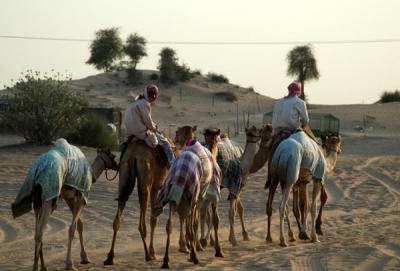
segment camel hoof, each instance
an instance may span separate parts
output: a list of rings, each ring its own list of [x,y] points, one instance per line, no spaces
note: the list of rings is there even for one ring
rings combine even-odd
[[[90,262],[90,260],[88,259],[84,259],[86,260],[81,260],[81,262],[79,263],[84,264],[89,264]]]
[[[322,236],[323,235],[324,235],[322,230],[321,227],[317,227],[316,230],[316,232],[317,234]]]
[[[187,249],[186,245],[184,246],[180,246],[178,251],[182,253],[189,254],[189,250]]]
[[[314,243],[320,243],[320,240],[317,238],[313,238],[312,241]]]
[[[267,236],[266,239],[266,243],[273,243],[272,237],[271,236]]]
[[[199,261],[196,257],[193,262],[195,264],[199,264]]]
[[[300,232],[299,235],[299,239],[302,240],[309,240],[310,239],[307,233],[305,232]]]
[[[161,265],[161,269],[169,269],[170,267],[169,268],[169,263],[164,261],[162,267]]]
[[[70,270],[77,271],[77,270],[72,263],[67,263],[66,266],[66,270]]]
[[[229,239],[229,243],[230,242],[232,246],[238,246],[238,243],[235,237],[230,237]]]
[[[202,245],[198,243],[196,246],[196,251],[201,252],[206,250],[201,246]]]
[[[215,256],[216,257],[224,258],[224,257],[223,253],[219,250],[220,251],[216,251]]]
[[[288,247],[288,243],[287,245],[286,241],[282,240],[280,242],[280,246],[283,247]]]
[[[114,265],[113,258],[114,257],[108,257],[104,262],[103,264],[106,265]]]
[[[47,271],[48,270],[46,266],[45,267],[41,267],[41,269],[39,270],[43,271]]]
[[[250,239],[247,232],[243,232],[243,240],[246,241],[250,241]]]
[[[208,247],[207,246],[208,241],[207,240],[206,238],[201,238],[200,241],[200,245],[204,248]]]
[[[292,236],[289,240],[290,242],[294,242],[298,240],[293,236],[293,238]]]

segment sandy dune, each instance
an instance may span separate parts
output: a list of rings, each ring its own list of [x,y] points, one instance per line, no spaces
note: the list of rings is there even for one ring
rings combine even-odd
[[[251,242],[242,241],[240,223],[236,220],[236,236],[240,245],[234,248],[227,242],[229,229],[227,192],[223,189],[223,199],[220,205],[221,221],[220,235],[225,259],[213,258],[214,252],[211,248],[199,253],[200,265],[194,266],[186,260],[189,256],[178,252],[178,234],[177,217],[172,237],[171,267],[175,269],[220,270],[400,270],[400,139],[400,108],[398,103],[384,105],[326,106],[316,105],[310,111],[332,113],[340,118],[343,137],[343,150],[335,170],[328,178],[326,185],[329,195],[325,211],[324,225],[325,235],[320,238],[321,243],[315,244],[305,241],[292,242],[288,248],[281,248],[278,243],[278,206],[281,194],[279,189],[275,198],[272,230],[274,241],[271,245],[265,243],[267,220],[265,213],[266,194],[263,189],[266,173],[265,168],[252,176],[242,195],[245,211],[245,218]],[[165,227],[167,211],[163,214],[156,229],[155,248],[159,259],[149,263],[145,262],[142,243],[138,230],[139,208],[136,188],[129,200],[124,213],[124,219],[117,239],[115,265],[111,267],[103,266],[112,239],[112,224],[116,209],[117,182],[108,182],[103,175],[93,187],[89,197],[89,203],[83,213],[85,245],[92,263],[85,266],[79,264],[79,242],[76,234],[73,246],[73,258],[79,270],[140,270],[157,269],[161,266],[166,240]],[[34,244],[34,221],[33,212],[15,220],[11,217],[10,204],[14,199],[32,161],[49,147],[21,145],[21,138],[7,135],[0,135],[0,270],[28,270],[32,268]],[[236,104],[218,100],[213,108],[211,104],[211,93],[216,90],[200,80],[195,80],[182,86],[193,93],[180,100],[179,87],[164,90],[162,100],[154,109],[154,119],[172,134],[177,124],[197,124],[201,128],[211,125],[233,129],[232,125],[236,118]],[[64,270],[67,245],[67,233],[71,216],[66,204],[60,201],[57,209],[50,219],[44,238],[44,254],[51,270]],[[110,85],[110,79],[101,81],[101,76],[74,81],[83,89],[90,85],[92,89],[87,92],[95,98],[101,97],[108,106],[111,100],[123,108],[127,103],[129,89]],[[261,126],[261,112],[270,111],[273,103],[272,99],[249,92],[245,89],[239,88],[237,93],[240,98],[239,103],[253,113],[251,123]],[[365,113],[376,117],[375,127],[364,135],[352,129],[361,123]],[[91,161],[95,155],[95,149],[83,147],[83,151]],[[243,144],[244,137],[242,133],[235,139]],[[114,86],[115,96],[108,89]],[[226,85],[223,90],[237,87]],[[257,98],[260,102],[261,110],[257,107]],[[94,94],[102,92],[104,96]]]

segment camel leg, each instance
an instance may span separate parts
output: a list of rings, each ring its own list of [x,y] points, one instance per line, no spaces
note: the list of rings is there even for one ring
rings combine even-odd
[[[278,183],[274,181],[271,184],[269,187],[268,201],[267,202],[266,211],[268,218],[268,226],[267,233],[266,242],[272,242],[271,229],[272,208],[273,198],[274,200],[274,195],[276,191]]]
[[[83,232],[83,223],[81,219],[82,218],[79,218],[77,224],[77,228],[79,236],[80,243],[81,249],[80,258],[81,256],[81,264],[86,264],[90,263],[90,261],[88,257],[84,247]],[[72,212],[74,212],[74,204],[73,200],[67,200],[67,199],[65,200],[71,211]]]
[[[300,233],[301,229],[301,226],[299,204],[299,186],[298,182],[296,182],[293,187],[292,192],[293,190],[293,213],[295,217],[299,231]]]
[[[314,242],[320,242],[318,239],[318,237],[316,231],[316,225],[317,205],[317,198],[319,197],[321,190],[321,185],[322,185],[321,181],[317,180],[314,180],[313,194],[312,197],[311,215],[312,221],[312,232],[311,234],[313,243]]]
[[[187,245],[188,240],[186,235],[185,237],[184,229],[187,227],[185,227],[187,218],[179,217],[180,223],[180,228],[179,245],[179,252],[185,253],[188,254],[189,252]],[[187,235],[187,233],[185,234]]]
[[[69,231],[68,248],[66,260],[66,270],[76,270],[75,266],[74,268],[71,252],[72,242],[74,238],[75,232],[77,229],[77,224],[85,204],[85,202],[83,198],[79,192],[76,192],[76,196],[71,200],[67,200],[70,201],[74,201],[70,203],[68,203],[68,205],[70,204],[74,207],[72,207],[73,211],[72,213],[73,217],[72,218],[72,222],[70,226]]]
[[[214,230],[215,240],[214,245],[216,253],[215,252],[215,257],[224,257],[224,255],[223,255],[219,241],[218,230],[220,218],[219,219],[218,209],[216,204],[212,204],[213,220]]]
[[[285,240],[284,229],[284,218],[285,216],[287,203],[289,198],[289,194],[293,185],[291,184],[286,184],[284,187],[283,191],[282,200],[280,206],[280,211],[279,209],[280,217],[280,245],[284,247],[288,246]]]
[[[310,239],[307,232],[307,219],[309,210],[308,207],[308,196],[307,183],[300,182],[299,187],[299,206],[301,217],[301,223],[302,225],[301,230],[299,234],[299,238],[302,240],[306,240]]]
[[[197,228],[196,225],[197,207],[196,208],[195,206],[194,211],[192,211],[188,219],[187,226],[189,236],[190,248],[190,261],[194,263],[194,264],[198,264],[199,262],[196,251],[195,246],[196,248],[196,232]]]
[[[154,236],[155,228],[158,222],[158,217],[157,217],[152,214],[150,218],[150,228],[151,226],[150,241],[149,250],[150,256],[154,261],[156,258],[154,247]],[[154,189],[151,191],[150,198],[152,206],[154,206],[155,203],[157,198],[158,190],[154,190]]]
[[[205,200],[201,200],[200,205],[200,226],[201,232],[200,245],[204,248],[207,246],[209,234],[209,228],[208,226],[207,234],[205,234],[205,225],[207,220],[207,216],[209,216],[208,211],[209,213],[209,204],[210,202]],[[209,223],[206,224],[209,226]]]
[[[292,242],[296,241],[296,239],[293,232],[291,227],[290,216],[290,212],[288,206],[286,206],[286,216],[288,227],[288,231],[289,241]]]
[[[140,217],[138,229],[140,233],[142,240],[145,252],[145,257],[146,261],[155,260],[150,257],[150,256],[148,248],[146,241],[147,232],[146,225],[145,216],[146,218],[147,204],[150,192],[147,187],[140,187],[142,186],[140,182],[138,182],[138,190],[140,206]]]
[[[237,202],[237,208],[239,216],[241,221],[242,231],[243,240],[246,241],[250,241],[248,234],[248,233],[245,228],[244,219],[244,210],[243,205],[239,196],[238,195]]]
[[[199,206],[197,203],[195,210],[195,212],[193,218],[193,236],[194,240],[193,241],[197,251],[204,251],[204,249],[200,244],[198,236],[199,218],[199,212],[200,214]]]
[[[236,239],[234,231],[234,222],[237,210],[237,199],[232,196],[230,196],[230,204],[229,217],[230,225],[229,242],[230,242],[232,246],[237,246],[238,244],[236,240]]]
[[[45,265],[43,254],[43,242],[42,242],[44,230],[47,224],[50,215],[52,210],[52,200],[51,200],[44,202],[41,208],[35,210],[36,223],[35,228],[35,248],[34,261],[33,270],[36,271],[38,270],[38,267],[39,257],[41,261],[41,270],[45,270],[47,269]]]
[[[175,204],[171,202],[169,205],[169,216],[166,227],[167,239],[165,255],[163,261],[163,265],[160,267],[163,269],[169,269],[169,252],[170,240],[170,236],[172,232],[172,220],[174,212],[175,206]]]
[[[321,193],[320,197],[321,203],[318,215],[316,222],[316,228],[317,234],[322,235],[323,235],[322,227],[322,216],[323,208],[327,201],[328,197],[327,193],[323,184],[321,182]]]
[[[104,261],[104,265],[113,265],[114,263],[113,261],[114,257],[114,253],[115,245],[117,234],[120,228],[122,217],[123,211],[126,204],[126,201],[118,201],[118,207],[117,211],[113,224],[113,235],[112,244],[106,260]]]

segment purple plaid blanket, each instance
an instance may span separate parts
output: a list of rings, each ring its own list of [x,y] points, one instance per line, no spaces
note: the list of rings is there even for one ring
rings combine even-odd
[[[162,209],[167,203],[172,201],[176,203],[178,207],[178,211],[180,205],[191,207],[195,205],[200,196],[208,199],[212,197],[216,200],[219,200],[220,194],[219,188],[221,181],[221,173],[218,165],[208,150],[199,143],[197,142],[193,145],[185,148],[178,157],[174,160],[164,185],[158,197],[158,202],[161,206],[157,206],[158,211],[154,212],[158,215]]]

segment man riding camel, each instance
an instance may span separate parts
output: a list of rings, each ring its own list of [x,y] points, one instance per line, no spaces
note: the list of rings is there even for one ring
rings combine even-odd
[[[301,95],[301,84],[297,81],[293,81],[288,87],[288,95],[275,102],[272,121],[272,139],[270,145],[270,153],[268,161],[268,169],[272,157],[276,149],[281,142],[295,132],[303,130],[310,138],[317,142],[317,140],[313,134],[309,125],[309,119],[306,104],[303,100],[298,97]],[[266,190],[271,185],[271,178],[269,174],[265,187]]]
[[[155,103],[159,95],[159,91],[157,86],[151,84],[146,86],[142,92],[135,98],[135,101],[129,104],[125,112],[124,119],[124,123],[126,130],[127,141],[130,142],[129,138],[135,137],[144,141],[150,148],[155,148],[158,155],[162,158],[164,152],[167,157],[167,166],[170,167],[174,158],[172,147],[166,139],[161,133],[157,124],[152,120],[151,113],[151,105]]]

